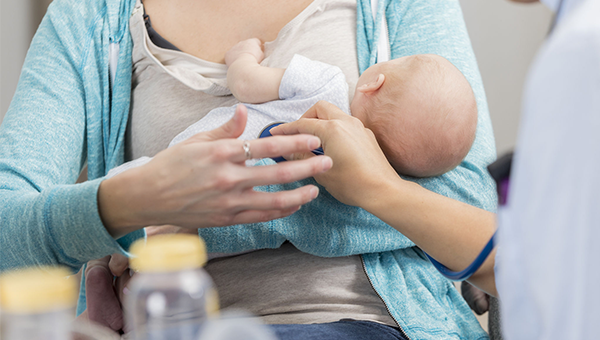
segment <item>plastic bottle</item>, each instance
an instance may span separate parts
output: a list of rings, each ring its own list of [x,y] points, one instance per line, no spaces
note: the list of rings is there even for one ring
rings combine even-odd
[[[2,308],[2,315],[0,336],[1,340],[64,340],[71,339],[71,323],[75,314],[74,310],[77,294],[75,282],[66,278],[71,274],[68,270],[60,268],[39,268],[35,269],[27,269],[3,274],[0,278],[0,308]]]
[[[205,244],[197,235],[178,234],[153,236],[146,241],[141,240],[132,245],[131,252],[134,256],[129,263],[137,273],[130,282],[126,296],[126,322],[132,330],[132,338],[138,340],[197,340],[202,326],[208,317],[217,313],[219,308],[218,297],[211,278],[202,268],[207,260]]]

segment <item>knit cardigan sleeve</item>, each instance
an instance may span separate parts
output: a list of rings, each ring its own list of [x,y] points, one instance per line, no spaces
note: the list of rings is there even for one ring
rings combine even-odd
[[[0,271],[18,267],[44,265],[65,265],[76,271],[89,260],[125,250],[107,232],[100,218],[97,205],[97,192],[102,178],[79,184],[74,184],[89,155],[88,148],[89,134],[102,134],[101,126],[89,126],[89,117],[102,110],[102,101],[88,95],[84,75],[96,48],[95,30],[101,30],[107,7],[102,1],[79,2],[57,0],[51,5],[32,42],[26,58],[16,92],[0,129]]]

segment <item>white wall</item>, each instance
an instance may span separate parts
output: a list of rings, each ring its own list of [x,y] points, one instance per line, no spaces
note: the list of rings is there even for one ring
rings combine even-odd
[[[51,0],[0,0],[0,122],[4,116],[16,88],[20,72],[28,47],[38,25],[47,7]]]
[[[519,117],[522,86],[528,66],[547,31],[551,17],[549,11],[540,4],[534,5],[513,4],[505,0],[460,0],[484,82],[495,132],[498,150],[500,154],[512,148],[515,142]],[[50,0],[0,0],[0,28],[1,32],[0,49],[0,119],[4,116],[14,91],[29,42],[39,21],[39,17]]]
[[[2,118],[7,109],[15,89],[21,67],[30,41],[33,35],[33,28],[31,23],[33,15],[33,10],[32,1],[28,0],[1,0],[0,5],[0,93],[0,118]]]
[[[460,0],[468,30],[479,65],[485,87],[496,138],[496,143],[499,155],[513,148],[515,144],[520,114],[521,94],[528,67],[535,54],[547,33],[551,18],[551,12],[541,4],[522,4],[514,3],[504,0]]]

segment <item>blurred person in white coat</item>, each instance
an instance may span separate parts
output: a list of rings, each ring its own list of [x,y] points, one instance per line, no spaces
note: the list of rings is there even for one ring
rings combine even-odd
[[[507,205],[498,211],[499,238],[500,247],[496,259],[496,283],[501,302],[504,334],[506,339],[591,339],[600,338],[598,327],[600,320],[600,246],[595,244],[600,238],[600,0],[540,0],[556,13],[555,25],[551,34],[539,52],[530,70],[525,89],[520,130],[511,173],[511,180]]]

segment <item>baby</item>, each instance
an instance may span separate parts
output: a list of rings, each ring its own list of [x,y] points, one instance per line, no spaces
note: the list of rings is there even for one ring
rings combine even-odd
[[[416,55],[373,65],[360,76],[350,108],[351,114],[360,120],[365,126],[373,131],[381,147],[392,166],[401,174],[416,177],[427,177],[440,175],[456,167],[468,153],[475,137],[477,121],[477,106],[471,87],[460,71],[444,58],[436,55]],[[325,69],[320,71],[321,82],[303,79],[302,75],[294,76],[300,71],[291,69],[301,67],[319,69],[323,64],[312,61],[292,62],[288,70],[260,66],[263,55],[259,39],[241,41],[226,54],[226,62],[229,68],[227,78],[230,89],[237,99],[246,103],[260,103],[283,99],[289,82],[294,87],[301,88],[306,86],[294,82],[303,82],[316,85],[307,90],[305,96],[315,97],[314,92],[329,93],[329,99],[347,99],[343,87],[335,85],[342,77],[331,76]],[[332,66],[328,67],[333,70],[332,74],[341,75],[341,70]],[[343,111],[345,105],[339,105]],[[254,118],[249,115],[249,122]]]

